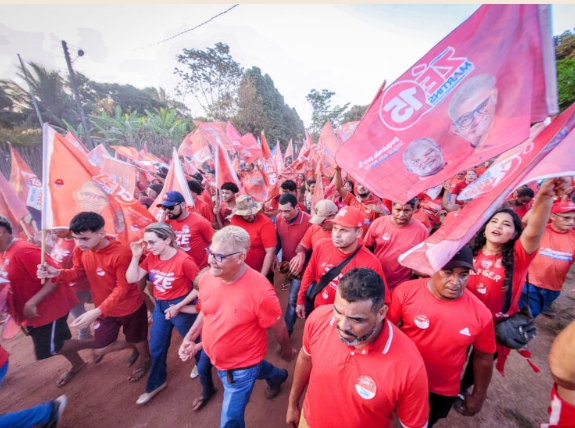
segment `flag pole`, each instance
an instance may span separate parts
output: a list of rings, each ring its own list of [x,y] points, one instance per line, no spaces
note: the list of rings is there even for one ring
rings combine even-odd
[[[41,227],[41,265],[45,265],[46,241],[47,220],[48,206],[48,183],[49,179],[48,168],[48,135],[49,125],[43,123],[43,147],[42,154],[43,152],[42,167],[42,204]],[[45,280],[43,278],[40,283],[44,284]]]
[[[218,182],[219,174],[218,172],[219,168],[219,138],[215,138],[215,177],[216,195],[218,199],[218,202],[222,202],[219,199],[219,194],[218,190],[219,186],[219,180]]]
[[[33,88],[28,78],[28,73],[24,63],[22,59],[19,54],[16,55],[18,56],[23,72],[23,73],[29,89],[29,93],[38,118],[40,123],[41,127],[43,127],[44,123],[37,103],[34,92]]]

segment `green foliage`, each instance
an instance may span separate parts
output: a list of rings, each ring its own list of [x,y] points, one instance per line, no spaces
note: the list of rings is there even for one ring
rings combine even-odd
[[[269,75],[263,75],[258,67],[252,67],[245,72],[240,83],[238,94],[238,111],[232,122],[239,131],[244,134],[249,132],[255,135],[259,135],[263,129],[269,144],[273,145],[278,139],[281,143],[284,151],[290,139],[299,140],[303,139],[305,135],[303,123],[295,109],[286,104],[284,98],[277,89]]]
[[[559,104],[560,110],[563,111],[575,102],[575,58],[558,60],[556,64],[557,72],[557,80]]]
[[[554,36],[554,40],[556,60],[560,61],[559,60],[575,58],[575,35],[571,31],[567,31],[559,36]]]
[[[317,141],[322,128],[328,120],[335,124],[341,124],[342,122],[343,116],[350,103],[347,103],[342,106],[331,106],[332,98],[336,93],[323,89],[319,93],[316,89],[312,89],[305,99],[311,104],[313,110],[312,115],[312,121],[310,133],[314,141]]]
[[[0,142],[4,143],[9,142],[16,146],[26,146],[41,145],[42,141],[41,128],[26,128],[19,126],[13,126],[12,128],[8,128],[0,127]]]
[[[345,123],[355,121],[359,121],[369,106],[369,105],[362,106],[356,105],[354,105],[344,114],[341,123]]]
[[[191,94],[198,102],[204,110],[210,120],[219,121],[226,121],[235,115],[237,107],[237,91],[243,72],[242,66],[231,57],[229,45],[219,42],[212,48],[208,48],[204,51],[195,49],[184,49],[182,54],[177,55],[176,59],[182,67],[176,67],[174,71],[182,80],[177,92],[181,95]]]

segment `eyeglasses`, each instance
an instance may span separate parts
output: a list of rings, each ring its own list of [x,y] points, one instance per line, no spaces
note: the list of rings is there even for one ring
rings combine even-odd
[[[210,248],[206,246],[205,251],[208,256],[212,256],[214,260],[218,263],[222,262],[225,258],[242,253],[244,252],[242,251],[236,252],[225,255],[214,253],[209,249]]]
[[[561,218],[563,221],[567,222],[571,222],[575,221],[575,217],[570,216],[566,216],[558,214],[555,214],[556,216]]]
[[[465,129],[471,126],[474,122],[476,114],[482,116],[487,113],[487,108],[490,98],[488,97],[476,107],[473,111],[466,113],[462,115],[457,119],[456,123],[460,128]]]

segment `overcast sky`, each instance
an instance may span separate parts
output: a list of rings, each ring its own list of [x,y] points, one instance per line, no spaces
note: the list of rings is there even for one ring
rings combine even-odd
[[[383,81],[392,82],[451,31],[473,13],[480,5],[242,5],[203,26],[153,47],[146,47],[191,28],[228,9],[231,5],[0,5],[0,78],[14,79],[18,65],[17,52],[28,62],[35,61],[48,68],[67,72],[60,40],[67,40],[73,59],[79,47],[85,51],[85,55],[74,62],[74,68],[95,81],[128,84],[141,88],[146,86],[163,87],[171,94],[179,79],[172,72],[177,64],[175,57],[184,48],[205,49],[220,41],[229,44],[233,58],[245,68],[256,66],[269,75],[287,103],[296,109],[306,125],[310,123],[311,109],[305,98],[312,88],[334,90],[336,103],[369,104]],[[575,28],[575,5],[555,5],[552,11],[554,35]],[[202,110],[188,99],[193,115],[200,115]]]

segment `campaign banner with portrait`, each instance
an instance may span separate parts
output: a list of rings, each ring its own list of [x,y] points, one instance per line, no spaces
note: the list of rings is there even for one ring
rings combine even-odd
[[[146,208],[142,205],[124,188],[102,169],[89,163],[85,155],[79,151],[68,141],[47,124],[44,124],[43,183],[44,197],[42,224],[43,229],[63,227],[67,228],[72,218],[80,212],[88,211],[95,212],[103,216],[106,222],[105,229],[107,234],[114,236],[125,245],[142,238],[144,228],[154,220]]]
[[[40,181],[25,161],[12,145],[10,143],[11,157],[11,171],[9,181],[10,184],[16,192],[21,201],[27,206],[35,209],[41,211],[42,207],[42,185]]]
[[[465,245],[514,190],[522,183],[542,177],[554,177],[572,174],[575,163],[573,148],[575,144],[575,103],[546,127],[541,123],[534,126],[531,130],[531,138],[500,156],[483,175],[464,189],[460,195],[461,199],[470,199],[469,203],[453,217],[445,222],[436,232],[423,242],[400,256],[399,261],[402,265],[430,275],[439,270]],[[563,157],[563,161],[558,161],[558,157]]]
[[[476,166],[516,146],[529,137],[530,124],[542,121],[558,112],[555,66],[550,24],[550,10],[548,5],[484,5],[432,49],[392,84],[380,90],[351,137],[343,145],[336,155],[337,164],[378,196],[404,203],[421,192],[440,184],[460,171]]]

